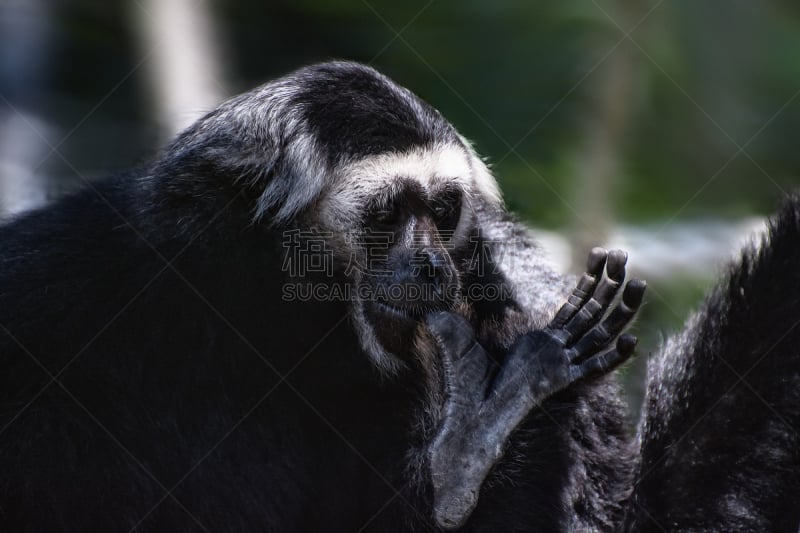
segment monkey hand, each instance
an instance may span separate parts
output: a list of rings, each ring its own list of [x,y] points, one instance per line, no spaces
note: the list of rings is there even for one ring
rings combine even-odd
[[[463,318],[451,313],[437,313],[427,317],[427,326],[436,340],[443,358],[447,396],[442,422],[428,450],[434,495],[434,517],[440,528],[453,529],[463,525],[476,505],[481,484],[502,455],[510,435],[532,410],[548,398],[577,382],[606,374],[624,362],[633,354],[636,338],[622,333],[640,307],[646,285],[643,280],[633,279],[623,288],[620,302],[608,313],[609,308],[622,288],[625,275],[626,253],[617,250],[609,252],[596,247],[590,254],[587,269],[566,302],[546,328],[521,335],[513,344],[498,371],[493,375],[489,356],[477,341],[471,327]]]

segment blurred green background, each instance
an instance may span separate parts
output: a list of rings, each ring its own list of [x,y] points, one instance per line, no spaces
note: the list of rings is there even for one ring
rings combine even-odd
[[[0,5],[0,213],[10,214],[37,206],[77,186],[149,158],[171,134],[223,98],[311,62],[340,57],[372,64],[434,105],[488,158],[502,187],[508,206],[535,227],[548,231],[560,265],[576,272],[591,245],[619,243],[630,251],[632,269],[649,279],[648,301],[636,331],[642,336],[640,354],[656,351],[662,335],[677,329],[721,270],[720,265],[797,184],[800,158],[795,135],[800,119],[800,4],[788,0],[635,2],[626,0],[500,1],[288,1],[128,0],[124,2],[7,0]],[[644,357],[627,370],[632,397],[638,396]]]

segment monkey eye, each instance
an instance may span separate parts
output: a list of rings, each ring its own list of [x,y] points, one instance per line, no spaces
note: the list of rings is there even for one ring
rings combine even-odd
[[[432,208],[435,218],[438,220],[445,218],[452,211],[453,207],[443,202],[438,202],[432,206]]]
[[[435,222],[440,230],[453,230],[457,225],[460,213],[460,197],[456,195],[448,195],[431,203],[431,209]]]
[[[371,212],[369,216],[370,225],[377,229],[385,230],[394,228],[397,225],[399,217],[398,212],[395,206],[382,207]]]

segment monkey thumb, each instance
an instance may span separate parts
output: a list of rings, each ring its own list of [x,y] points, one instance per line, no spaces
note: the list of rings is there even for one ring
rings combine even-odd
[[[442,355],[454,361],[459,359],[470,350],[475,343],[475,336],[472,326],[462,317],[450,312],[437,312],[428,315],[425,319],[426,326],[435,340]]]

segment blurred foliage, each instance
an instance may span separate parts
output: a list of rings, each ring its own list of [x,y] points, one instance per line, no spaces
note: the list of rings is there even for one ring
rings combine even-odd
[[[631,89],[622,95],[626,109],[620,142],[612,155],[619,163],[610,182],[613,215],[632,221],[709,214],[728,216],[771,212],[783,193],[796,186],[799,157],[793,134],[800,115],[800,99],[794,98],[800,86],[800,9],[789,0],[633,2],[629,0],[538,2],[519,0],[409,1],[372,0],[216,1],[212,5],[229,59],[227,84],[238,92],[309,62],[341,57],[368,63],[406,85],[442,111],[492,161],[511,208],[538,224],[557,228],[572,222],[573,214],[564,205],[590,176],[576,175],[575,161],[585,149],[587,124],[598,118],[598,89],[612,62],[623,56],[625,82]],[[53,28],[55,39],[45,94],[37,105],[69,128],[110,91],[114,90],[84,127],[88,145],[110,145],[99,151],[80,144],[69,147],[79,166],[123,167],[152,148],[153,126],[137,72],[145,54],[133,43],[131,13],[138,8],[135,1],[110,4],[89,0],[57,3]],[[109,122],[117,123],[120,136],[108,136]]]
[[[230,24],[241,88],[307,62],[339,57],[369,62],[432,102],[493,161],[511,207],[541,225],[556,226],[567,224],[571,216],[560,198],[570,198],[575,175],[572,161],[584,138],[586,116],[592,116],[598,80],[616,54],[627,54],[633,91],[626,103],[629,109],[618,158],[622,163],[614,182],[615,211],[630,220],[671,217],[675,214],[739,216],[746,213],[772,211],[783,192],[795,187],[799,153],[794,147],[793,130],[800,117],[800,102],[793,98],[800,87],[800,16],[792,2],[721,1],[619,2],[568,1],[564,2],[486,1],[396,3],[386,0],[335,2],[306,0],[298,2],[217,2]],[[623,37],[631,29],[632,42]]]

